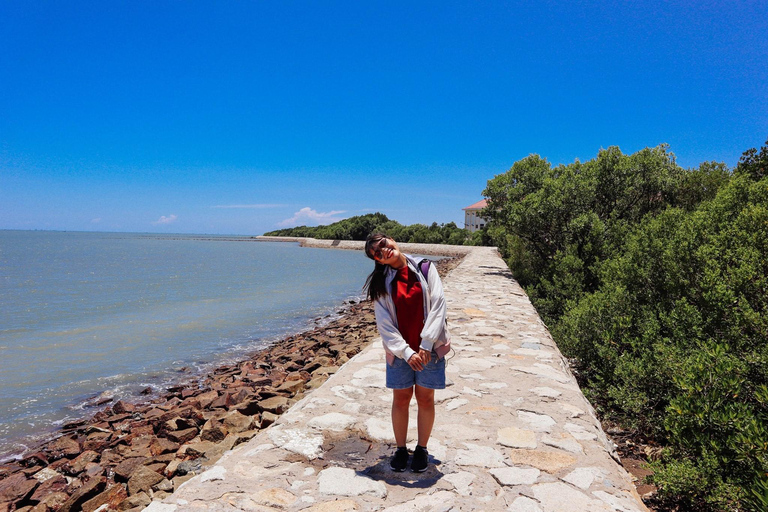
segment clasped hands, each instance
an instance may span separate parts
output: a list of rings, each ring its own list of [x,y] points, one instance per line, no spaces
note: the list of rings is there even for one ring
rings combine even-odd
[[[408,360],[407,362],[411,368],[415,371],[419,371],[423,370],[425,365],[429,363],[431,359],[431,352],[427,350],[420,348],[418,352],[413,354]]]

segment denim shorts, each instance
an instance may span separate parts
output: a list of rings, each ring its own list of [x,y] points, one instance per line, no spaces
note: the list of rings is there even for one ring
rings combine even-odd
[[[429,362],[422,371],[414,371],[404,359],[396,358],[392,364],[386,364],[386,387],[392,389],[404,389],[409,388],[415,385],[430,389],[444,389],[446,380],[445,371],[446,362],[444,357],[438,360],[437,354],[433,351]]]

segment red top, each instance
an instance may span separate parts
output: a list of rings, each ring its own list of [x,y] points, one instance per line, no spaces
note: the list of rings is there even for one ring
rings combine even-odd
[[[421,341],[420,335],[424,324],[424,311],[422,287],[417,275],[406,265],[402,268],[397,270],[393,298],[397,316],[398,328],[401,334],[411,349],[418,353]]]

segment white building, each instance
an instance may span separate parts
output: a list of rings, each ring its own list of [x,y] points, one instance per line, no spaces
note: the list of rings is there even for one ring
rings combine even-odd
[[[484,199],[463,209],[465,212],[465,229],[472,233],[482,228],[486,225],[486,220],[478,216],[478,212],[485,208],[488,202]]]

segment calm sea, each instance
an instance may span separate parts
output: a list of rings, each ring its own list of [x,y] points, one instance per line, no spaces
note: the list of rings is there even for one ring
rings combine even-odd
[[[68,421],[94,413],[99,397],[134,398],[147,386],[160,390],[175,382],[196,377],[218,364],[234,360],[282,336],[309,327],[318,318],[336,314],[344,301],[360,297],[362,284],[373,265],[360,251],[301,248],[296,244],[247,241],[247,237],[20,231],[0,231],[0,461],[18,454]]]

